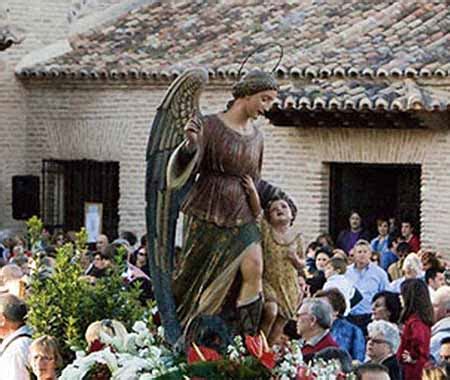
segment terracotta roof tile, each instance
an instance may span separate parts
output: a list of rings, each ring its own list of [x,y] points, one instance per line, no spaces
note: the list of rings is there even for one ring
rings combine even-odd
[[[313,79],[310,83],[300,86],[289,85],[280,90],[275,106],[279,109],[289,109],[287,108],[313,110],[317,109],[332,110],[340,110],[351,109],[360,110],[364,109],[377,110],[420,111],[448,111],[450,107],[450,97],[448,92],[435,89],[420,87],[413,79],[406,79],[392,83],[388,82],[379,82],[356,80],[338,80],[332,81],[320,79]]]
[[[389,76],[393,70],[403,76],[407,67],[415,68],[419,74],[426,68],[434,75],[435,71],[450,61],[449,36],[450,11],[441,0],[415,0],[404,2],[392,0],[381,0],[374,5],[372,0],[344,0],[340,2],[292,1],[265,0],[264,4],[254,1],[242,1],[239,6],[233,1],[162,2],[140,0],[142,5],[123,14],[108,24],[70,38],[72,52],[30,65],[18,65],[17,74],[25,76],[35,73],[46,75],[50,69],[59,72],[78,72],[82,69],[91,72],[119,70],[126,72],[132,68],[138,70],[138,75],[145,71],[171,71],[194,65],[203,65],[214,71],[236,69],[245,56],[255,47],[261,44],[275,41],[283,44],[285,51],[283,62],[287,74],[294,71],[303,76],[320,77],[325,67],[343,68],[344,72],[332,69],[329,75],[348,75],[351,68],[353,76],[369,72],[375,76],[386,71]],[[252,58],[252,63],[264,67],[272,67],[276,60],[277,50],[272,49]]]

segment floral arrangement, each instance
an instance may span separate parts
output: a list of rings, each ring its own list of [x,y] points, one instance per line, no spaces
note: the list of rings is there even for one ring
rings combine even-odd
[[[263,334],[256,337],[244,337],[236,336],[223,355],[210,348],[193,344],[189,350],[186,358],[173,352],[164,342],[164,332],[162,327],[156,327],[151,319],[148,323],[141,321],[135,323],[131,332],[124,338],[113,338],[102,333],[100,350],[90,353],[78,352],[75,361],[63,370],[60,380],[73,380],[77,379],[88,380],[137,380],[216,379],[287,380],[291,379],[302,380],[338,380],[351,378],[342,374],[339,363],[335,361],[317,361],[308,366],[304,363],[299,341],[291,341],[286,346],[269,349]]]
[[[116,337],[112,338],[105,334],[101,334],[101,340],[104,346],[101,350],[89,353],[77,352],[75,361],[64,369],[61,375],[60,380],[95,380],[117,379],[124,380],[145,380],[154,379],[161,375],[178,369],[175,354],[165,346],[162,327],[157,328],[154,332],[154,325],[150,330],[145,322],[139,321],[134,324],[131,332],[123,339]]]

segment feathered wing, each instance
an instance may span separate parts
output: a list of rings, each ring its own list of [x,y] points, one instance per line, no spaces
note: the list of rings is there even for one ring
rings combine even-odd
[[[193,183],[193,177],[182,186],[176,189],[168,188],[166,178],[166,172],[170,157],[174,150],[184,141],[184,127],[195,112],[199,115],[199,97],[208,80],[208,74],[206,70],[198,68],[187,70],[171,84],[161,104],[158,109],[151,128],[147,152],[146,197],[146,214],[149,264],[151,273],[155,296],[165,331],[166,340],[171,344],[175,344],[181,334],[181,329],[176,316],[176,307],[173,296],[171,284],[175,253],[174,247],[176,226],[180,205]]]

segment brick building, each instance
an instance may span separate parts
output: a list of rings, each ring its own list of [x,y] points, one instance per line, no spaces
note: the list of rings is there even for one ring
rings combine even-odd
[[[450,88],[449,11],[445,1],[344,0],[340,3],[328,1],[226,1],[206,2],[131,0],[102,2],[80,16],[76,14],[81,7],[48,1],[38,9],[19,1],[10,1],[9,22],[25,29],[25,40],[0,54],[0,111],[4,119],[0,131],[0,155],[5,163],[0,170],[0,227],[21,226],[11,218],[11,176],[24,174],[40,178],[41,212],[47,223],[75,228],[82,224],[84,201],[103,202],[111,224],[104,228],[111,234],[127,228],[142,234],[145,229],[144,208],[145,152],[152,117],[168,85],[186,66],[199,65],[208,67],[211,82],[201,99],[204,113],[220,111],[230,98],[229,89],[236,78],[239,63],[255,45],[275,41],[281,43],[285,50],[282,66],[276,72],[283,87],[276,105],[269,115],[272,124],[261,122],[265,137],[264,177],[289,192],[299,205],[298,224],[307,242],[328,229],[334,235],[342,227],[351,208],[360,208],[369,224],[381,213],[399,217],[406,213],[416,218],[424,246],[450,252],[450,236],[446,233],[450,212],[450,178],[448,169],[450,148],[449,118]],[[277,49],[269,49],[254,58],[250,65],[272,68],[277,60]]]

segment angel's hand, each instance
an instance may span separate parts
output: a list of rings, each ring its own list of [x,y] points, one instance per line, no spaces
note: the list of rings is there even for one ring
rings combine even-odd
[[[184,129],[187,138],[190,146],[197,146],[202,132],[202,126],[201,122],[198,117],[194,115],[187,124]]]

